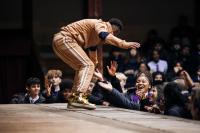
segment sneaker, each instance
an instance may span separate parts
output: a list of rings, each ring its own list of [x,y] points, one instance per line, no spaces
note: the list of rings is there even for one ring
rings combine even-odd
[[[87,97],[82,94],[84,93],[74,93],[70,96],[72,97],[69,97],[68,102],[68,108],[82,108],[92,110],[96,109],[96,108],[95,104],[93,104],[89,103],[87,99],[85,98]]]

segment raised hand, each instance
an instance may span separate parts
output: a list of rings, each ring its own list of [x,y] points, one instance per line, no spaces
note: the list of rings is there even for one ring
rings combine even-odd
[[[94,77],[95,75],[100,81],[104,81],[103,75],[100,73],[98,69],[96,69],[94,73]]]
[[[52,95],[51,94],[52,83],[50,83],[48,79],[45,77],[45,83],[46,95],[48,96]]]
[[[187,83],[189,86],[190,87],[192,87],[190,88],[194,87],[195,84],[194,83],[188,72],[184,70],[182,73],[183,73],[184,79]]]
[[[107,68],[108,72],[110,76],[115,76],[115,74],[117,70],[118,65],[116,61],[111,61],[110,64],[110,68],[108,65]]]
[[[144,92],[140,90],[136,90],[136,95],[139,96],[139,99],[142,100],[144,96]]]
[[[50,84],[47,86],[46,85],[47,96],[50,96],[51,95],[51,91],[52,83]]]

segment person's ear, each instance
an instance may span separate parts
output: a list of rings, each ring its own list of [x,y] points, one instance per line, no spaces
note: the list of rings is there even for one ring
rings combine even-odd
[[[112,25],[113,34],[116,36],[117,35],[120,33],[120,30],[118,26],[114,25]]]

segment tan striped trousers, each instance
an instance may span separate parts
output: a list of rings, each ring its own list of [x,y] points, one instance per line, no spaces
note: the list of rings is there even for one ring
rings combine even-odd
[[[94,63],[93,63],[85,52],[78,44],[70,35],[65,35],[57,34],[54,36],[53,43],[53,49],[56,55],[63,61],[67,64],[73,69],[75,70],[75,76],[72,91],[75,92],[79,92],[86,93],[87,91],[93,75],[95,67],[94,68]]]

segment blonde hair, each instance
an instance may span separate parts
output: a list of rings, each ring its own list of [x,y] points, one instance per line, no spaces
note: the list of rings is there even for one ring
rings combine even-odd
[[[62,75],[62,71],[60,70],[56,70],[52,69],[54,70],[49,70],[45,76],[44,79],[45,84],[44,82],[45,89],[46,88],[48,88],[49,84],[49,79],[50,79],[54,77],[60,77],[61,79]]]
[[[62,75],[62,71],[57,69],[58,70],[54,70],[53,68],[53,70],[49,70],[46,75],[45,77],[48,79],[53,78],[55,76],[60,77],[61,79]]]

